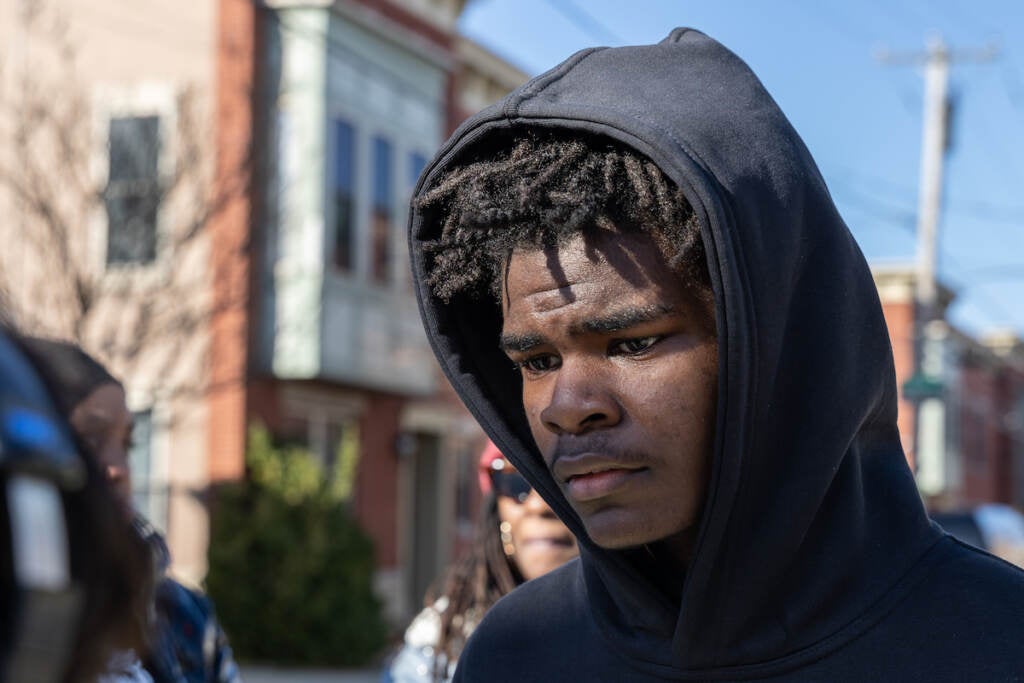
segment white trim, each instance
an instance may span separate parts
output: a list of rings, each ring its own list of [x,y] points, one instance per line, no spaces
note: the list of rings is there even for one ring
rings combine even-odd
[[[172,434],[172,423],[171,401],[160,400],[146,392],[129,389],[126,393],[126,403],[131,413],[150,412],[149,457],[149,474],[145,484],[151,491],[163,487],[167,489],[166,508],[160,511],[160,516],[147,514],[147,519],[160,531],[166,535],[171,524],[170,513],[173,491],[171,476]]]
[[[109,170],[108,140],[110,120],[118,117],[159,116],[160,145],[158,165],[158,174],[162,182],[174,177],[176,170],[178,146],[178,92],[173,84],[166,82],[143,82],[135,85],[101,84],[93,88],[92,99],[93,152],[88,171],[96,187],[106,187]],[[156,252],[154,262],[146,264],[106,264],[108,226],[105,206],[100,202],[90,220],[91,248],[90,259],[96,272],[119,279],[133,273],[156,271],[166,275],[170,269],[172,256],[168,249],[174,218],[170,200],[165,196],[158,209],[156,232]]]

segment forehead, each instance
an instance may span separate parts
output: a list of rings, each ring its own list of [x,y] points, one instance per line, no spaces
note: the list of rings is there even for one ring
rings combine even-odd
[[[626,305],[643,309],[694,309],[692,290],[680,275],[669,266],[651,238],[645,235],[609,233],[601,235],[575,236],[559,246],[541,249],[520,249],[513,252],[507,263],[502,290],[502,303],[506,330],[522,319],[529,318],[534,321],[563,316],[574,311],[610,312],[617,306]]]

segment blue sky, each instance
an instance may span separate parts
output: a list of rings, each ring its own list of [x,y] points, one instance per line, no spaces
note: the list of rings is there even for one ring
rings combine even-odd
[[[589,46],[649,43],[662,39],[673,26],[694,26],[724,43],[748,62],[783,108],[815,156],[845,218],[871,262],[914,260],[924,80],[916,66],[885,66],[875,58],[879,48],[899,52],[923,51],[928,35],[938,34],[955,50],[999,44],[999,58],[987,64],[953,64],[950,87],[956,98],[952,148],[946,164],[946,205],[940,230],[939,277],[959,293],[949,315],[956,325],[975,333],[1009,327],[1024,337],[1024,2],[1009,0],[781,0],[769,1],[709,0],[470,0],[461,21],[460,30],[533,75],[550,68],[578,49]]]

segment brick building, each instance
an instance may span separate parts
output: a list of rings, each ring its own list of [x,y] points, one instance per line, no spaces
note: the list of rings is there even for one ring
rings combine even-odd
[[[465,0],[200,0],[184,4],[165,0],[124,20],[109,0],[52,0],[34,16],[17,0],[0,0],[0,37],[11,26],[2,59],[35,70],[50,63],[55,90],[72,69],[80,86],[89,147],[80,161],[106,199],[85,211],[88,221],[69,220],[71,252],[88,255],[82,267],[93,295],[88,311],[75,307],[74,282],[64,300],[48,301],[48,284],[69,262],[43,262],[50,250],[6,255],[3,286],[18,319],[32,332],[78,340],[124,378],[138,426],[133,481],[138,505],[167,532],[178,576],[199,583],[205,573],[208,519],[202,496],[210,484],[243,476],[247,429],[260,422],[278,439],[304,445],[328,467],[343,459],[356,472],[350,507],[375,542],[379,591],[395,621],[417,610],[425,587],[469,538],[476,497],[474,463],[483,435],[444,382],[423,334],[409,280],[405,233],[409,192],[423,166],[460,119],[525,81],[526,75],[455,32]],[[0,187],[0,203],[21,231],[48,224],[15,189]],[[122,175],[128,193],[152,186],[147,210],[124,221],[110,190]],[[128,340],[126,321],[145,320],[195,301],[194,315],[177,314]],[[59,174],[70,165],[56,156],[43,167],[57,189],[69,182]],[[15,111],[22,83],[6,82],[3,114]],[[63,43],[74,47],[74,64],[58,64]],[[184,277],[189,285],[173,288],[167,283]]]
[[[1024,509],[1024,346],[1019,338],[1009,333],[992,334],[978,339],[940,320],[927,324],[921,331],[920,363],[915,363],[915,313],[914,298],[915,272],[911,266],[891,265],[873,268],[894,352],[897,384],[900,388],[899,429],[908,460],[914,469],[922,495],[932,509],[958,508],[989,502],[1005,503]],[[907,396],[907,384],[918,370],[941,387],[941,392],[913,399]],[[944,313],[956,295],[949,288],[940,287],[940,312]]]

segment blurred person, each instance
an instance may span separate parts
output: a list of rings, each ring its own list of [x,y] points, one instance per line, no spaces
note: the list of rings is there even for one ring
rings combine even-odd
[[[478,461],[479,484],[484,496],[473,545],[465,557],[453,565],[427,595],[425,608],[405,631],[404,643],[384,679],[394,683],[433,683],[451,680],[459,654],[472,631],[495,602],[524,582],[540,577],[576,557],[578,553],[574,537],[543,500],[492,443],[488,442]]]
[[[115,492],[123,515],[131,521],[135,534],[150,549],[154,570],[148,593],[148,608],[139,617],[146,635],[145,653],[139,662],[124,653],[112,660],[112,669],[103,683],[152,680],[156,683],[241,683],[240,675],[225,634],[217,621],[212,604],[207,597],[182,585],[167,575],[171,557],[162,535],[133,508],[129,454],[132,443],[133,417],[127,406],[124,388],[102,365],[74,344],[46,339],[29,338],[24,341],[25,347],[58,390],[57,404],[79,437],[88,447]]]
[[[945,534],[928,520],[900,442],[893,356],[875,282],[808,150],[756,75],[733,53],[698,30],[679,28],[658,44],[583,50],[463,123],[422,172],[409,220],[413,279],[430,344],[452,385],[485,430],[577,537],[581,558],[520,587],[491,608],[460,654],[454,680],[479,682],[727,680],[764,681],[1009,681],[1024,673],[1024,572]]]
[[[56,407],[56,393],[22,347],[22,339],[6,325],[0,324],[0,681],[7,683],[92,682],[104,671],[116,651],[142,647],[142,635],[135,620],[150,564],[144,544],[133,541],[130,528],[103,473],[84,453],[85,449]]]

